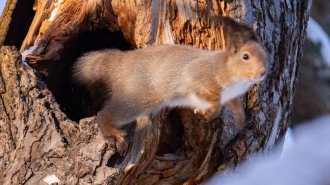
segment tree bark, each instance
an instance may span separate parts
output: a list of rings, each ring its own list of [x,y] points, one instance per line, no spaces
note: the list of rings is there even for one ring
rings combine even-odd
[[[1,134],[0,162],[1,166],[0,177],[0,184],[43,184],[43,178],[54,173],[63,184],[200,184],[214,174],[225,172],[229,167],[236,166],[251,154],[260,151],[268,151],[277,145],[281,146],[283,137],[289,125],[292,112],[292,101],[302,49],[311,1],[297,1],[293,0],[281,1],[194,1],[163,1],[159,0],[142,2],[113,0],[86,1],[80,0],[55,0],[51,1],[39,1],[34,19],[19,50],[23,51],[33,45],[37,46],[33,53],[27,56],[27,61],[35,70],[21,62],[19,52],[10,47],[2,47],[0,53],[1,75],[0,84]],[[97,42],[91,49],[89,43],[83,44],[86,40],[101,39],[91,33],[104,34],[102,39],[108,39],[104,46],[126,49],[169,43],[186,44],[200,48],[213,50],[225,47],[224,31],[209,18],[214,15],[230,16],[255,28],[268,55],[270,73],[264,81],[252,87],[243,99],[247,116],[247,126],[244,131],[239,133],[234,128],[234,121],[229,111],[225,109],[220,117],[211,122],[204,122],[189,109],[164,110],[154,117],[142,117],[128,127],[130,144],[126,156],[119,156],[115,153],[113,141],[104,141],[100,135],[95,123],[95,117],[85,118],[88,113],[80,110],[82,106],[83,93],[70,83],[70,67],[80,53],[93,49],[101,49]],[[79,95],[78,101],[74,101],[74,95]],[[95,115],[96,109],[89,112]]]

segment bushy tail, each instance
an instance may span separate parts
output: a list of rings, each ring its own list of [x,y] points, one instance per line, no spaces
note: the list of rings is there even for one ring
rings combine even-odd
[[[88,113],[94,114],[98,111],[103,107],[105,101],[110,98],[110,89],[108,85],[105,81],[107,78],[107,74],[109,62],[110,62],[107,56],[110,56],[104,51],[93,52],[87,53],[77,60],[72,69],[73,75],[73,82],[83,87],[82,91],[87,90],[90,96],[87,100],[86,104],[88,108],[87,109]]]
[[[92,52],[84,54],[81,58],[79,58],[77,62],[74,64],[73,69],[73,78],[74,82],[80,85],[85,85],[89,86],[95,84],[95,83],[100,81],[105,78],[107,69],[106,64],[105,57],[105,53],[101,51],[95,51],[97,52]]]

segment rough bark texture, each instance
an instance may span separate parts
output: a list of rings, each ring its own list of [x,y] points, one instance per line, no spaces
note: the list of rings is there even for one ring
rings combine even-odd
[[[215,173],[223,173],[227,168],[240,163],[250,154],[272,148],[281,141],[290,122],[292,107],[292,101],[299,62],[302,54],[302,48],[311,1],[297,1],[293,0],[279,1],[215,1],[211,0],[201,1],[163,1],[159,0],[142,2],[114,0],[110,1],[56,0],[52,1],[41,1],[29,30],[21,47],[21,52],[33,45],[38,45],[33,53],[27,57],[28,61],[42,76],[19,60],[19,53],[12,48],[1,47],[0,60],[1,67],[0,92],[1,123],[0,178],[2,184],[42,184],[47,175],[55,174],[63,184],[199,184]],[[144,117],[139,119],[128,128],[131,142],[126,156],[118,156],[113,149],[113,141],[104,141],[99,134],[94,117],[83,119],[77,123],[69,119],[79,120],[87,114],[72,115],[81,105],[81,101],[74,106],[70,106],[64,102],[72,103],[70,94],[60,94],[67,88],[71,91],[72,87],[68,84],[71,65],[80,52],[100,47],[77,50],[73,49],[88,38],[87,33],[99,29],[114,33],[107,42],[113,42],[119,33],[134,48],[167,43],[188,44],[198,48],[211,49],[225,48],[222,27],[215,27],[210,19],[212,15],[230,16],[241,22],[245,22],[255,28],[268,55],[270,73],[264,81],[250,89],[245,99],[248,126],[243,133],[239,133],[235,130],[231,113],[225,109],[221,117],[210,123],[202,121],[188,109],[163,110],[154,118]],[[41,78],[46,81],[51,93]],[[52,92],[61,108],[56,104]],[[50,18],[53,13],[56,17]],[[131,47],[125,45],[124,49]],[[73,88],[74,94],[78,92]]]

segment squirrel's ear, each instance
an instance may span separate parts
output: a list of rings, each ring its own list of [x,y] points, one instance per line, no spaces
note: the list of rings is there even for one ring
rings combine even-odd
[[[259,42],[259,38],[254,30],[246,25],[243,25],[244,29],[245,28],[243,32],[242,32],[244,35],[244,40],[247,41],[252,41]]]
[[[222,27],[224,35],[227,48],[230,52],[231,53],[235,53],[248,41],[254,41],[259,42],[259,39],[257,35],[253,29],[247,25],[242,23],[239,23],[232,19],[228,17],[218,16],[215,16],[211,17],[211,22],[217,27]]]
[[[240,48],[244,45],[246,41],[244,40],[243,35],[242,33],[233,31],[234,32],[229,33],[226,39],[226,46],[229,53],[230,54],[236,54]]]

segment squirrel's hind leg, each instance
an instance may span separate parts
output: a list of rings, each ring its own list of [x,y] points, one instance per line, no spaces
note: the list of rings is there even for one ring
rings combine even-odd
[[[125,137],[127,134],[125,130],[122,130],[116,126],[116,119],[113,119],[112,115],[108,113],[102,109],[97,115],[97,120],[98,128],[102,135],[106,140],[108,140],[112,137],[115,141],[117,153],[123,154],[126,150],[128,145],[126,142]]]
[[[127,150],[128,144],[125,137],[126,137],[127,133],[126,132],[122,127],[127,124],[128,124],[133,121],[138,117],[138,115],[135,110],[134,112],[130,111],[130,108],[121,106],[119,105],[112,104],[111,102],[106,102],[106,104],[104,108],[99,112],[98,111],[97,118],[98,128],[102,134],[105,139],[107,140],[111,138],[115,139],[116,147],[117,152],[121,154],[122,154]]]

